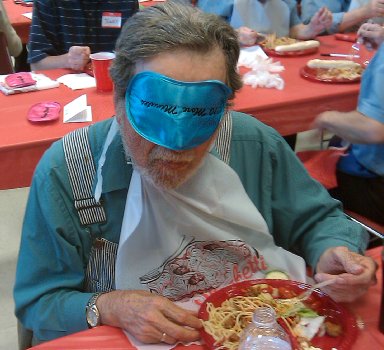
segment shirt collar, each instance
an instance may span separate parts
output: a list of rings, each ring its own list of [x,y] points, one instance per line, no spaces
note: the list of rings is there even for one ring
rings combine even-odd
[[[119,131],[115,136],[107,151],[104,165],[102,169],[102,174],[103,178],[102,185],[102,193],[105,193],[123,189],[129,189],[130,181],[132,173],[132,165],[127,162],[123,146],[121,137]],[[97,177],[94,181],[94,188],[96,185]]]

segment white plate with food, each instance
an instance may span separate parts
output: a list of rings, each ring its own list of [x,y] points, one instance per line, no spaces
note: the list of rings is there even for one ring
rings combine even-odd
[[[306,66],[302,67],[300,71],[301,76],[309,80],[317,82],[334,83],[353,83],[360,82],[364,70],[364,66],[358,63],[351,60],[327,60],[315,59],[307,62]]]
[[[319,347],[324,350],[330,350],[334,348],[341,350],[346,350],[350,349],[356,338],[358,330],[355,317],[341,305],[332,300],[329,296],[319,290],[314,290],[304,302],[297,297],[301,294],[312,287],[308,284],[287,280],[261,279],[240,282],[218,290],[209,296],[201,306],[198,315],[203,321],[204,327],[201,332],[202,338],[209,349],[221,349],[234,350],[238,348],[238,341],[242,330],[247,326],[251,319],[253,311],[258,307],[268,305],[274,308],[279,317],[278,321],[290,336],[293,349],[301,350],[311,346]]]

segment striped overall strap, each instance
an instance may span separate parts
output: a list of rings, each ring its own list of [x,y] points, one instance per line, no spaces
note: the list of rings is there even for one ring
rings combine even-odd
[[[215,143],[215,147],[222,161],[229,165],[230,155],[230,149],[232,130],[232,118],[231,114],[228,110],[224,116],[223,122],[220,125],[217,137]]]
[[[93,183],[96,173],[88,137],[88,127],[84,127],[76,130],[66,135],[63,139],[63,143],[64,153],[68,171],[68,174],[74,198],[74,205],[78,212],[81,224],[86,225],[104,222],[106,221],[106,215],[101,203],[96,201],[93,195]]]

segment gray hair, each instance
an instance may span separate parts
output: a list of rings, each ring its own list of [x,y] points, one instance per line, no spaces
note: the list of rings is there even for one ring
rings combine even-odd
[[[135,65],[140,60],[153,57],[160,53],[181,49],[193,50],[204,53],[216,47],[221,48],[225,56],[227,71],[227,83],[233,91],[232,98],[235,92],[241,88],[242,82],[236,67],[240,49],[236,31],[222,19],[214,15],[205,13],[191,6],[184,5],[168,0],[166,3],[148,7],[138,12],[127,20],[116,43],[116,57],[110,71],[111,76],[114,83],[116,100],[124,98],[127,86],[135,71]]]

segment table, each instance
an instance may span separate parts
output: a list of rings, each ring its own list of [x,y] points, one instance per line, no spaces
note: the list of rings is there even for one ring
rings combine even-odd
[[[26,118],[30,106],[36,103],[46,101],[59,101],[62,107],[76,98],[86,93],[88,104],[92,106],[93,123],[112,117],[114,113],[114,109],[112,97],[112,92],[106,93],[98,93],[95,88],[83,90],[72,90],[61,84],[60,87],[52,89],[6,96],[0,93],[0,104],[1,108],[0,121],[0,189],[6,189],[29,186],[35,168],[44,151],[54,142],[69,132],[81,127],[92,124],[90,123],[62,123],[62,118],[53,122],[32,124]],[[60,69],[43,72],[54,80],[71,71]]]
[[[24,44],[28,43],[31,21],[32,20],[22,15],[25,13],[32,13],[32,7],[23,6],[20,4],[15,4],[13,0],[3,0],[3,3],[10,21],[15,30]]]
[[[53,350],[64,349],[69,350],[73,349],[82,350],[90,349],[94,350],[98,349],[121,350],[126,349],[133,350],[135,349],[128,340],[122,331],[119,329],[107,326],[101,326],[92,329],[77,333],[35,346],[30,349],[37,350]],[[354,303],[346,305],[349,310],[358,317],[362,318],[365,324],[364,329],[359,332],[356,342],[350,350],[373,349],[384,349],[384,334],[380,333],[378,329],[378,325],[380,306],[380,302],[382,279],[382,265],[377,273],[378,282],[375,286],[371,287],[367,294]],[[379,264],[380,258],[381,247],[367,251],[367,255],[372,256]],[[187,350],[203,350],[204,346],[190,345]],[[184,346],[180,345],[175,348],[181,350]]]
[[[321,44],[319,52],[309,55],[294,57],[273,57],[275,61],[280,61],[286,69],[281,75],[285,82],[285,88],[282,90],[259,88],[254,89],[249,86],[244,86],[234,101],[233,109],[253,115],[263,122],[275,128],[284,136],[303,131],[309,130],[314,119],[320,112],[330,110],[349,111],[356,108],[360,84],[355,83],[349,84],[332,84],[308,81],[301,77],[299,72],[301,68],[305,66],[309,59],[320,58],[320,53],[342,53],[349,54],[351,49],[351,42],[336,40],[333,35],[317,37]],[[365,50],[361,54],[369,58],[373,55]]]
[[[42,125],[35,125],[28,122],[26,118],[29,107],[33,104],[47,100],[60,102],[63,106],[82,94],[86,93],[88,97],[88,102],[93,108],[94,122],[111,117],[114,113],[112,93],[102,94],[92,89],[72,91],[62,84],[59,88],[9,96],[0,95],[1,116],[0,122],[0,190],[19,187],[29,186],[34,169],[43,152],[50,146],[52,142],[60,138],[70,131],[88,124],[63,124],[60,120],[54,123]],[[235,97],[233,109],[254,115],[263,122],[275,128],[284,136],[311,129],[311,123],[317,114],[325,110],[336,109],[342,111],[355,110],[359,87],[359,83],[347,84],[330,84],[314,82],[306,80],[299,75],[299,69],[304,66],[309,59],[320,57],[318,53],[300,57],[282,57],[277,59],[287,68],[282,75],[286,82],[286,86],[284,90],[260,88],[254,89],[249,86],[244,86]],[[337,40],[332,36],[320,37],[321,45],[320,52],[341,52],[348,53],[351,43]],[[54,70],[42,72],[54,79],[68,72],[64,70]]]

